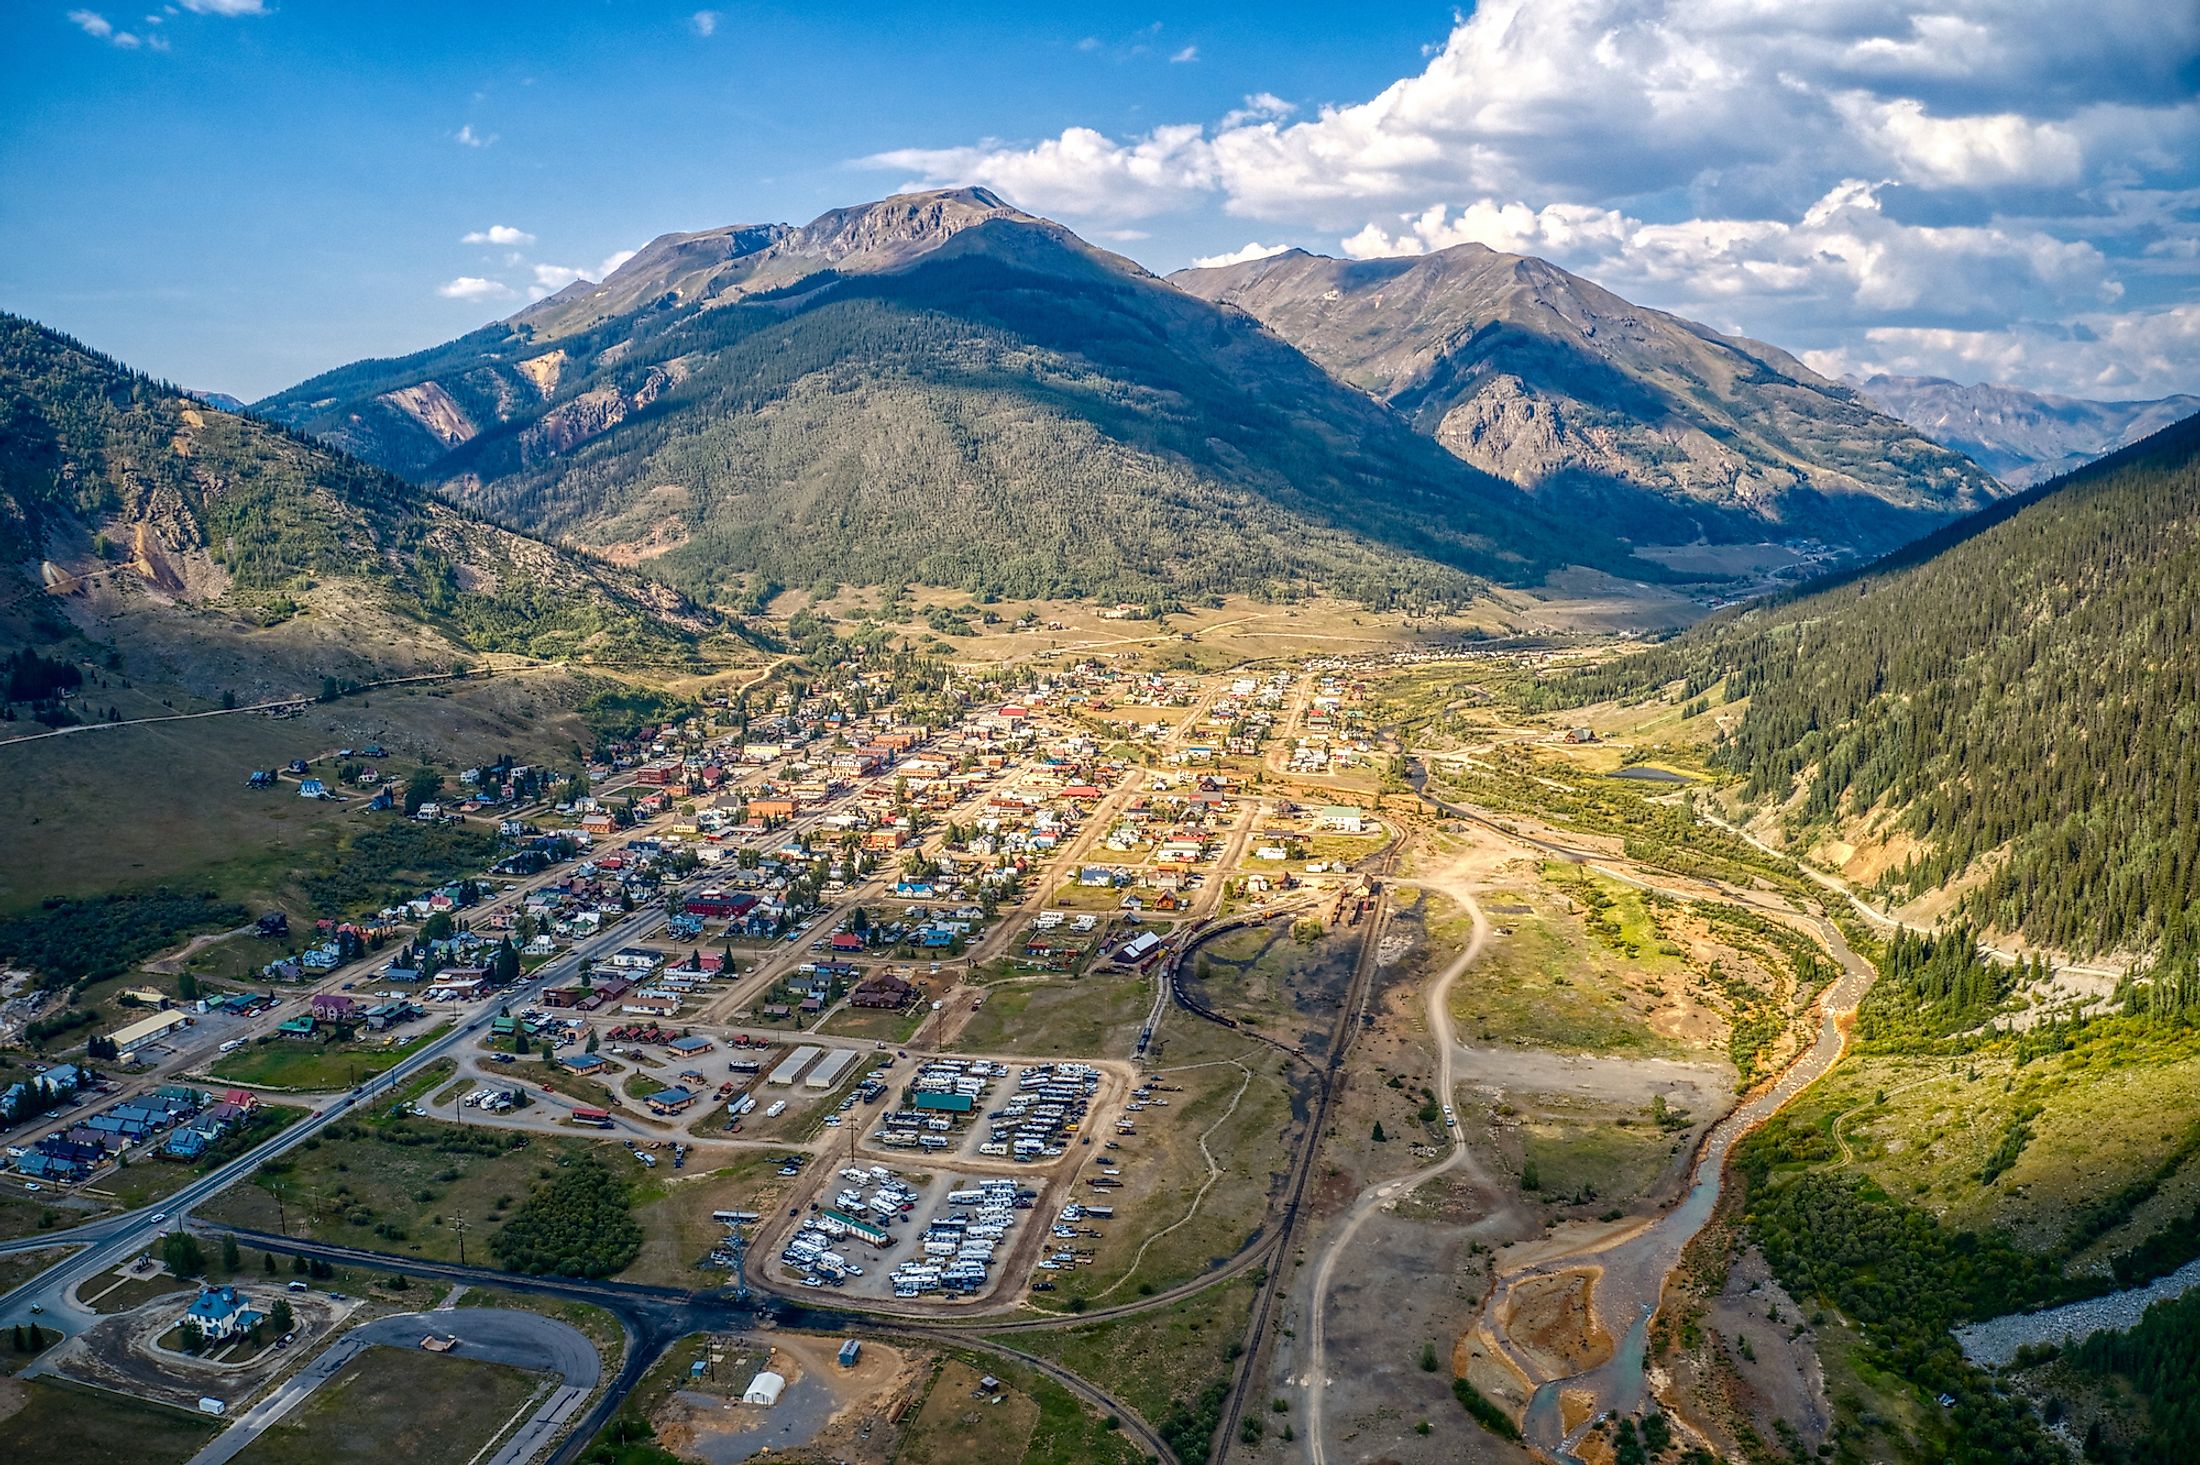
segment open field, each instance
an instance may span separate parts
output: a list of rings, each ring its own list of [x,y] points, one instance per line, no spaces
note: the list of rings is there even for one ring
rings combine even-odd
[[[1346,925],[1306,940],[1297,933],[1291,920],[1283,919],[1258,927],[1233,932],[1201,946],[1194,960],[1191,988],[1208,1005],[1276,1041],[1325,1056],[1339,1003],[1344,999],[1360,952],[1361,932]]]
[[[219,1431],[221,1422],[194,1413],[48,1379],[26,1380],[0,1379],[0,1455],[15,1461],[36,1461],[43,1465],[112,1465],[119,1460],[145,1465],[183,1465]]]
[[[276,1231],[286,1217],[293,1232],[334,1243],[444,1260],[459,1259],[461,1217],[466,1227],[468,1258],[486,1258],[488,1237],[562,1155],[587,1151],[587,1142],[408,1118],[336,1124],[199,1209],[211,1221]]]
[[[906,1011],[845,1006],[830,1015],[817,1031],[825,1034],[898,1045],[906,1043],[930,1014],[929,1002],[916,1002]]]
[[[396,1066],[404,1057],[448,1030],[448,1022],[392,1043],[372,1042],[325,1044],[306,1039],[277,1038],[253,1044],[219,1058],[208,1071],[213,1079],[257,1088],[303,1092],[331,1092],[351,1088]]]
[[[289,1414],[248,1445],[236,1458],[240,1465],[384,1465],[393,1458],[411,1465],[470,1465],[525,1405],[548,1384],[542,1376],[503,1365],[386,1346],[371,1347]]]
[[[979,1396],[979,1372],[969,1364],[950,1359],[942,1365],[921,1409],[915,1413],[896,1457],[897,1465],[1015,1465],[1024,1460],[1040,1412],[1037,1402],[1020,1392],[1010,1392],[996,1405]]]
[[[644,1240],[639,1257],[619,1276],[619,1280],[683,1287],[719,1285],[731,1280],[726,1271],[695,1266],[726,1234],[727,1228],[711,1219],[713,1210],[754,1210],[769,1217],[795,1183],[777,1175],[777,1156],[745,1153],[730,1165],[703,1173],[666,1174],[663,1167],[634,1182],[634,1218],[643,1226]]]
[[[1206,1289],[1156,1312],[1079,1327],[1027,1335],[1018,1346],[1063,1364],[1122,1400],[1170,1440],[1186,1459],[1202,1457],[1185,1446],[1213,1431],[1218,1386],[1226,1386],[1254,1298],[1254,1282],[1242,1276]]]
[[[1574,890],[1537,871],[1521,870],[1513,882],[1486,892],[1482,901],[1495,929],[1481,962],[1452,989],[1451,1010],[1462,1037],[1565,1051],[1679,1057],[1688,1047],[1654,1027],[1652,1017],[1659,1004],[1651,989],[1679,976],[1682,964],[1659,951],[1654,931],[1648,930],[1638,894],[1620,908],[1621,949],[1614,950],[1594,939],[1582,917],[1583,907]],[[1643,954],[1627,956],[1629,946]]]
[[[1169,1106],[1137,1114],[1135,1136],[1100,1135],[1121,1146],[1108,1157],[1121,1161],[1123,1185],[1106,1193],[1078,1191],[1078,1200],[1103,1199],[1117,1208],[1115,1220],[1104,1223],[1091,1265],[1056,1275],[1060,1290],[1043,1301],[1052,1310],[1081,1297],[1094,1301],[1125,1300],[1196,1277],[1238,1250],[1263,1222],[1270,1196],[1286,1167],[1298,1105],[1291,1060],[1271,1048],[1174,1012],[1162,1030],[1173,1034],[1151,1071],[1157,1084],[1181,1087],[1155,1095]]]
[[[31,1278],[64,1260],[78,1248],[71,1246],[58,1246],[35,1251],[16,1253],[0,1258],[0,1295],[4,1295]]]
[[[1105,1424],[1068,1391],[1028,1366],[977,1353],[954,1353],[943,1361],[921,1408],[911,1416],[893,1465],[1129,1465],[1142,1457],[1128,1439]],[[977,1381],[985,1373],[1001,1380],[1006,1401],[998,1405],[982,1404],[972,1396]],[[1031,1412],[1028,1427],[1016,1416],[996,1427],[981,1417],[988,1412],[1019,1410],[1019,1403]]]
[[[17,1183],[0,1184],[0,1236],[9,1239],[81,1224],[107,1212],[113,1207],[97,1198],[46,1190],[35,1194],[24,1191]]]
[[[358,804],[301,800],[293,784],[256,792],[244,786],[250,770],[282,766],[294,757],[317,761],[340,747],[379,743],[391,751],[384,768],[401,773],[426,758],[449,770],[505,752],[523,760],[574,766],[588,734],[570,708],[581,698],[580,683],[558,672],[444,686],[386,689],[311,707],[302,718],[280,720],[249,714],[101,730],[0,749],[8,774],[0,780],[0,822],[21,833],[0,849],[0,890],[15,892],[0,905],[34,905],[42,896],[92,894],[116,888],[186,882],[256,906],[283,904],[299,910],[298,874],[333,855],[343,832],[367,821]],[[139,801],[127,818],[112,817],[116,768],[159,769],[159,797]],[[101,831],[96,839],[48,836],[87,826]]]
[[[1096,970],[1083,977],[1044,977],[994,985],[986,991],[984,1006],[972,1013],[952,1046],[962,1052],[1011,1053],[1036,1058],[1127,1057],[1132,1052],[1152,998],[1152,978],[1135,973]]]

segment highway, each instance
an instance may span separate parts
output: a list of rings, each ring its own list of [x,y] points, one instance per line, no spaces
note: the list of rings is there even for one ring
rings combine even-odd
[[[125,1262],[156,1245],[160,1233],[179,1224],[191,1208],[250,1175],[262,1162],[284,1153],[378,1094],[395,1088],[478,1034],[494,1017],[494,1008],[484,1008],[356,1091],[340,1097],[237,1158],[195,1179],[153,1207],[100,1219],[78,1227],[0,1241],[0,1255],[74,1244],[84,1249],[0,1298],[0,1324],[29,1321],[36,1307],[41,1324],[73,1334],[95,1320],[98,1315],[77,1305],[69,1295],[80,1282]],[[638,912],[553,960],[513,990],[521,998],[544,983],[563,980],[605,953],[649,935],[665,920],[662,909]]]

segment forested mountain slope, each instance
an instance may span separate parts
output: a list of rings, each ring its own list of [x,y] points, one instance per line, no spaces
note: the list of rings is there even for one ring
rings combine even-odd
[[[1568,561],[1645,572],[1605,536],[1557,526],[1517,488],[1461,463],[1242,315],[1223,311],[977,189],[905,196],[829,214],[804,227],[756,226],[660,239],[598,287],[575,288],[495,326],[409,359],[344,368],[269,399],[259,410],[433,484],[504,522],[588,544],[700,592],[759,595],[773,586],[920,581],[1008,595],[1172,596],[1327,589],[1379,604],[1461,601],[1486,578],[1526,584]]]
[[[265,423],[205,405],[31,321],[0,315],[0,551],[19,634],[66,634],[56,609],[98,601],[98,616],[117,625],[157,617],[178,634],[251,631],[330,611],[324,635],[372,658],[374,625],[391,617],[449,650],[517,650],[567,655],[638,650],[667,654],[715,628],[716,622],[665,589],[474,519],[392,476]]]
[[[1346,381],[1384,401],[1466,461],[1535,488],[1539,497],[1649,543],[1812,537],[1846,549],[1881,552],[1994,498],[2003,489],[1972,463],[1882,412],[1852,388],[1820,377],[1784,351],[1637,305],[1545,261],[1469,244],[1410,258],[1338,260],[1296,250],[1227,267],[1185,270],[1169,278],[1185,290],[1247,311]]]
[[[2200,947],[2200,417],[2192,418],[1842,584],[1704,626],[1663,647],[1557,682],[1557,695],[1577,702],[1664,686],[1686,696],[1748,700],[1715,759],[1744,778],[1744,798],[1780,804],[1803,839],[1832,830],[1914,838],[1919,850],[1885,878],[1898,899],[1968,876],[1964,910],[1988,925],[2063,949]]]

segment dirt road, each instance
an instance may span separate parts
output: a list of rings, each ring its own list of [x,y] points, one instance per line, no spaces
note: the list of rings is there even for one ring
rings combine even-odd
[[[1325,1245],[1312,1282],[1309,1333],[1309,1361],[1306,1374],[1308,1455],[1314,1465],[1327,1465],[1323,1404],[1329,1380],[1326,1337],[1328,1298],[1336,1268],[1367,1220],[1434,1178],[1474,1163],[1463,1133],[1454,1122],[1447,1123],[1451,1151],[1443,1159],[1404,1176],[1374,1183],[1363,1190]],[[1453,984],[1479,960],[1491,928],[1485,914],[1469,892],[1461,890],[1448,892],[1461,902],[1473,924],[1467,946],[1429,987],[1426,996],[1427,1029],[1436,1047],[1439,1096],[1447,1107],[1454,1103],[1456,1061],[1461,1050],[1455,1038],[1448,1002]]]

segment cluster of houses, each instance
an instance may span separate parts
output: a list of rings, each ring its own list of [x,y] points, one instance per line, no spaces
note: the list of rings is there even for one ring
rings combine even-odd
[[[1373,755],[1373,743],[1365,706],[1367,691],[1365,683],[1332,674],[1320,676],[1308,705],[1302,733],[1294,741],[1289,762],[1291,773],[1319,774],[1362,765]]]
[[[66,1184],[82,1181],[118,1157],[141,1151],[184,1162],[199,1159],[217,1141],[250,1118],[259,1101],[245,1090],[230,1090],[218,1098],[188,1085],[171,1085],[67,1120],[47,1134],[6,1146],[7,1167],[28,1179]],[[81,1071],[65,1065],[40,1076],[38,1081],[65,1085],[71,1094],[86,1081]],[[0,1112],[6,1112],[12,1092],[0,1100]]]

